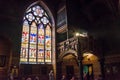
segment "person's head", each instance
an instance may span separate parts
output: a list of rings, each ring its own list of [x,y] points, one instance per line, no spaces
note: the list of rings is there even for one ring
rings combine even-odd
[[[65,77],[65,75],[62,75],[63,80]]]
[[[33,80],[30,78],[30,77],[26,79],[28,80]]]
[[[72,76],[71,80],[74,80],[75,78],[76,77]]]
[[[40,78],[37,76],[35,76],[35,78]]]
[[[50,73],[53,73],[53,70],[51,70]]]

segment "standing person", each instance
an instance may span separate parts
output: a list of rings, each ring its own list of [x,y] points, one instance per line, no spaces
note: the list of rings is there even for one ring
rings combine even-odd
[[[67,80],[65,75],[62,75],[62,79],[60,80]]]
[[[74,75],[70,80],[75,80],[75,79]]]
[[[26,80],[32,80],[29,76]]]
[[[53,71],[52,69],[49,74],[49,80],[54,80],[54,76]]]
[[[39,80],[39,77],[37,75],[34,80]]]
[[[9,79],[7,80],[14,80],[13,74],[10,72],[9,75]]]

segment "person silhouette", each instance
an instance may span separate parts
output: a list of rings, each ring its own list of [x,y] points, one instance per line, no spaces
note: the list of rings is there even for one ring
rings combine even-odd
[[[65,75],[62,75],[62,76],[61,80],[67,80]]]
[[[54,80],[54,76],[53,71],[52,69],[49,74],[49,80]]]

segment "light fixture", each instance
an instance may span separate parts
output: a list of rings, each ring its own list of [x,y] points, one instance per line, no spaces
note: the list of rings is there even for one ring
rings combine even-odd
[[[78,32],[74,35],[76,36],[79,37],[77,36],[83,37],[87,37],[88,36],[87,32],[79,33]]]

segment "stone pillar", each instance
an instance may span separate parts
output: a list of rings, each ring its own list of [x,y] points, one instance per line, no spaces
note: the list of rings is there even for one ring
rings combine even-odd
[[[78,60],[79,66],[80,76],[80,80],[83,80],[83,65],[82,61],[83,59],[82,58]]]
[[[57,74],[56,74],[57,76],[56,80],[61,80],[62,74],[62,61],[58,62],[57,63],[57,68],[56,72],[57,70]]]
[[[99,59],[100,64],[101,74],[100,78],[102,78],[99,80],[105,80],[105,76],[104,67],[104,58],[100,58],[102,59]]]
[[[77,48],[78,50],[77,51],[78,57],[78,61],[80,74],[80,80],[83,80],[83,62],[82,64],[83,57],[81,49],[82,47],[81,48],[80,36],[78,36],[78,43]]]

